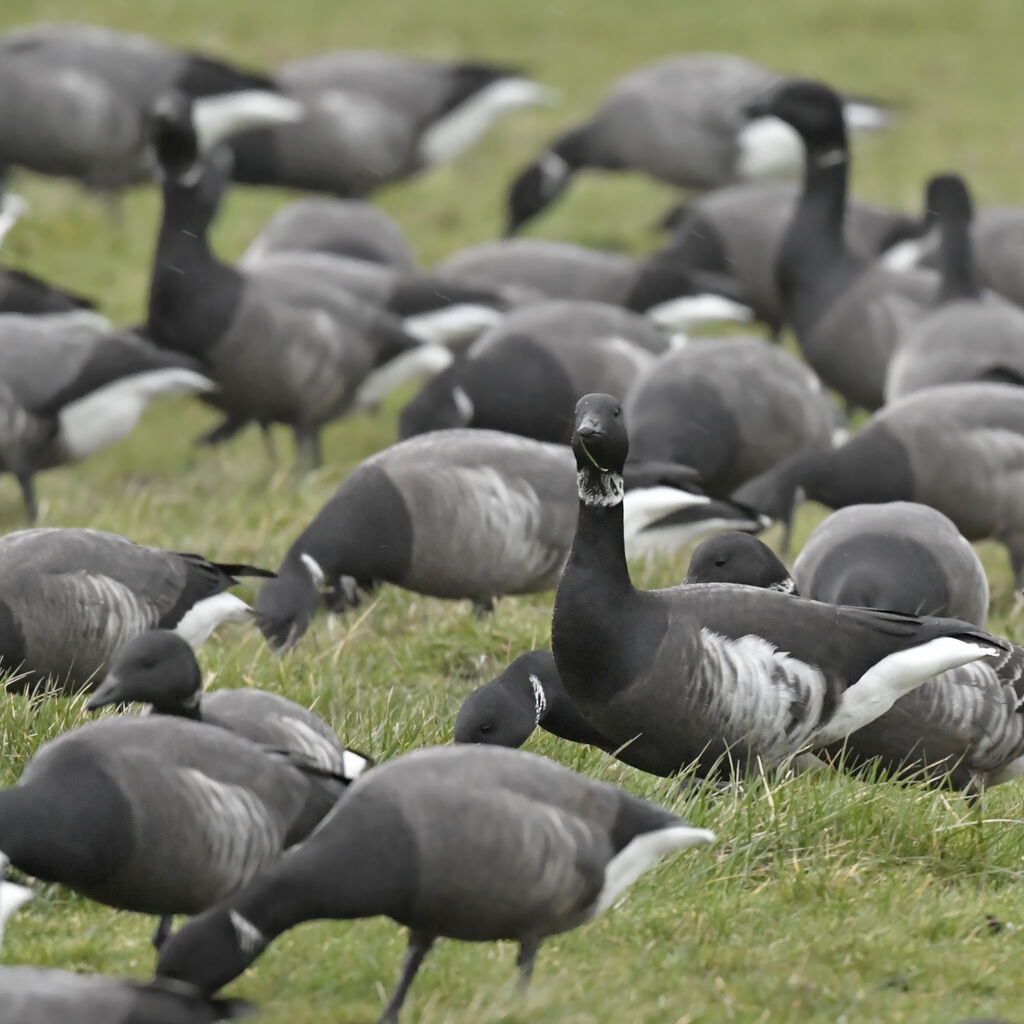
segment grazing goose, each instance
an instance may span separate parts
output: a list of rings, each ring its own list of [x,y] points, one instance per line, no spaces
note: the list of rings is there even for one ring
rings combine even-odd
[[[163,172],[164,213],[151,276],[147,333],[157,344],[195,357],[220,388],[213,402],[227,414],[226,423],[216,431],[226,436],[252,420],[264,427],[280,422],[292,427],[298,449],[313,466],[321,463],[320,432],[323,425],[343,415],[354,402],[359,386],[375,366],[378,354],[365,333],[334,316],[321,305],[303,305],[267,293],[263,285],[218,259],[209,248],[207,232],[229,178],[222,160],[201,153],[186,99],[170,94],[154,111],[155,143]]]
[[[154,170],[146,112],[161,93],[175,89],[200,101],[203,122],[211,136],[223,134],[226,122],[264,123],[267,110],[284,111],[286,102],[266,76],[239,71],[222,62],[202,55],[170,50],[149,39],[86,25],[51,24],[10,31],[0,39],[0,168],[17,165],[42,174],[75,178],[91,189],[109,191],[150,179]],[[34,111],[31,118],[23,117],[26,109]],[[288,101],[293,117],[296,105]]]
[[[1009,378],[1010,383],[1024,382],[1024,310],[1004,300],[983,292],[973,257],[970,230],[973,213],[971,198],[963,179],[955,175],[935,176],[928,184],[928,208],[937,214],[941,234],[940,257],[940,286],[936,308],[917,322],[902,341],[889,366],[885,389],[888,402],[911,392],[939,384],[977,380]]]
[[[911,501],[930,506],[947,516],[968,541],[992,538],[1007,546],[1018,591],[1024,586],[1024,390],[1013,385],[980,383],[945,385],[914,392],[876,413],[855,436],[835,450],[795,456],[742,485],[732,497],[790,528],[797,506],[807,498],[837,509],[852,504]]]
[[[839,509],[818,526],[795,562],[793,574],[803,596],[829,603],[873,607],[919,615],[947,616],[969,621],[983,629],[988,616],[989,589],[985,571],[975,551],[946,515],[928,506],[912,502],[898,501],[878,504],[858,504]]]
[[[17,674],[8,680],[8,688],[21,689],[36,686],[49,677],[67,693],[96,682],[108,660],[132,637],[154,627],[172,629],[197,648],[217,626],[226,621],[248,621],[251,611],[246,603],[225,591],[239,583],[235,576],[270,576],[268,571],[249,566],[213,563],[196,554],[182,554],[137,544],[119,535],[88,529],[50,528],[17,531],[0,539],[0,668]]]
[[[276,578],[261,588],[256,604],[257,622],[270,643],[279,650],[297,641],[309,627],[320,600],[321,587],[328,588],[328,603],[339,610],[358,601],[357,591],[386,582],[434,597],[472,600],[479,610],[490,610],[496,597],[549,590],[556,586],[571,543],[575,519],[573,459],[568,448],[500,432],[480,430],[444,430],[401,441],[364,461],[351,473],[288,550]],[[686,472],[672,481],[677,486],[657,486],[660,478],[643,482],[627,496],[632,530],[638,531],[655,516],[692,506],[694,519],[713,506],[704,495],[691,493]]]
[[[575,928],[610,907],[629,886],[664,855],[713,841],[715,835],[616,787],[581,776],[545,758],[500,748],[445,746],[414,751],[368,773],[357,782],[313,837],[228,900],[184,927],[162,950],[156,974],[193,983],[204,993],[213,993],[243,972],[271,941],[295,925],[316,918],[349,919],[383,915],[410,929],[408,951],[399,983],[379,1023],[394,1024],[418,969],[437,937],[486,942],[505,938],[519,943],[518,965],[523,986],[529,982],[539,946],[545,937]]]
[[[158,945],[166,938],[174,914],[196,914],[222,900],[310,833],[331,808],[351,779],[309,767],[305,762],[271,752],[227,730],[163,716],[122,716],[82,725],[43,745],[29,762],[16,785],[0,792],[0,850],[16,868],[44,881],[58,883],[108,906],[162,917],[154,942]]]
[[[782,76],[744,58],[725,54],[705,53],[671,57],[635,71],[618,80],[592,120],[562,135],[516,178],[509,192],[507,232],[513,234],[563,193],[575,172],[583,168],[640,171],[664,183],[683,187],[714,188],[738,181],[795,173],[799,166],[799,142],[785,125],[768,118],[748,124],[743,106],[782,80]],[[879,107],[855,101],[845,106],[852,127],[883,127],[888,118]]]
[[[435,267],[435,274],[446,280],[485,289],[514,287],[540,297],[610,303],[645,313],[668,328],[682,329],[696,322],[717,319],[747,321],[751,312],[727,296],[733,283],[720,275],[711,276],[670,265],[651,262],[646,264],[621,253],[598,250],[563,242],[534,239],[513,239],[481,244],[464,249]]]
[[[939,282],[929,271],[898,272],[878,263],[866,267],[847,246],[844,233],[849,157],[841,100],[831,89],[817,82],[791,81],[748,107],[751,117],[775,116],[788,123],[801,134],[806,150],[804,184],[795,214],[780,245],[776,263],[776,281],[785,306],[785,319],[792,327],[805,357],[823,381],[843,395],[849,404],[874,410],[883,404],[885,372],[901,334],[933,303]]]
[[[581,395],[598,390],[624,395],[645,366],[670,346],[667,337],[648,319],[615,306],[589,301],[551,300],[514,310],[481,336],[450,368],[428,381],[399,415],[399,435],[403,438],[445,427],[469,427],[500,430],[554,443],[569,443],[575,405]]]
[[[759,762],[772,765],[806,748],[836,742],[886,711],[901,696],[939,672],[989,657],[1001,664],[1012,657],[1010,645],[958,620],[910,617],[894,613],[835,607],[768,590],[712,584],[646,592],[633,589],[624,554],[621,474],[628,452],[628,438],[620,405],[612,396],[592,395],[580,400],[573,439],[580,503],[576,537],[557,591],[552,626],[552,650],[567,693],[587,720],[619,747],[630,746],[630,761],[644,770],[665,776],[694,763],[703,775]]]
[[[364,758],[346,749],[325,721],[307,708],[277,694],[253,688],[229,689],[204,695],[202,674],[192,647],[177,633],[166,630],[150,630],[131,639],[111,660],[105,678],[88,699],[86,707],[90,712],[111,704],[138,702],[151,704],[155,713],[179,716],[229,730],[271,749],[297,754],[324,771],[350,774]]]
[[[32,478],[35,471],[80,461],[127,436],[135,428],[148,403],[157,397],[202,394],[215,388],[192,360],[154,348],[130,333],[111,334],[107,330],[61,322],[63,318],[40,318],[8,314],[0,317],[0,377],[8,394],[6,421],[14,450],[3,458],[4,467],[16,475],[23,490],[28,517],[33,522],[37,514]]]
[[[788,225],[792,222],[801,189],[793,182],[763,182],[732,185],[697,197],[674,212],[672,242],[652,258],[735,279],[737,287],[736,297],[753,310],[757,318],[778,331],[785,322],[784,304],[775,275],[776,260]],[[906,216],[852,199],[847,205],[843,226],[845,241],[855,259],[864,266],[901,241],[921,235],[922,224]]]
[[[374,52],[349,51],[325,53],[291,62],[278,69],[275,77],[287,94],[303,103],[307,116],[299,123],[247,133],[231,141],[236,181],[324,192],[343,197],[361,197],[388,183],[409,178],[425,170],[450,161],[472,146],[497,119],[513,110],[549,103],[551,91],[522,77],[516,70],[484,64],[454,63]]]
[[[415,273],[418,269],[418,261],[400,227],[387,213],[366,202],[323,198],[309,198],[290,203],[275,213],[247,249],[242,262],[255,260],[272,252],[293,251],[315,251],[355,258],[384,265],[405,273]]]

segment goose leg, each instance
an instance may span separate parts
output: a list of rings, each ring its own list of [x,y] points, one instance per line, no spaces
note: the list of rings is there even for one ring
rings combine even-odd
[[[524,994],[528,988],[534,971],[536,955],[540,945],[540,940],[535,937],[521,938],[519,952],[517,958],[517,966],[519,970],[519,977],[517,985],[517,989],[520,994]]]
[[[493,613],[495,605],[493,597],[473,601],[473,612],[476,618],[483,620]]]
[[[320,468],[323,463],[322,447],[319,429],[315,427],[305,427],[295,426],[294,431],[296,444],[297,462],[306,462],[305,468],[314,470]]]
[[[158,952],[162,947],[170,936],[173,928],[173,915],[166,915],[159,918],[158,923],[151,940],[153,945]]]
[[[34,483],[33,476],[29,473],[17,473],[17,479],[22,492],[26,513],[27,520],[30,524],[34,524],[38,518],[38,509],[34,487]]]
[[[399,1013],[414,979],[423,961],[433,944],[435,936],[411,930],[407,949],[399,982],[378,1024],[397,1024]]]

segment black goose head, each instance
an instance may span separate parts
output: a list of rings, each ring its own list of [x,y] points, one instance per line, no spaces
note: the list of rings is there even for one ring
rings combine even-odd
[[[174,632],[166,630],[150,630],[134,638],[118,651],[109,665],[106,677],[88,699],[86,709],[93,711],[111,704],[135,702],[151,704],[157,711],[169,714],[188,714],[196,709],[203,689],[202,675],[191,646]]]
[[[621,404],[617,398],[606,394],[591,394],[581,397],[576,406],[572,446],[576,459],[578,469],[605,474],[622,474],[629,449],[629,442]]]
[[[462,375],[462,360],[457,361],[426,382],[399,414],[399,440],[435,430],[465,427],[472,422],[474,410],[473,402],[460,383]]]
[[[564,158],[554,151],[549,150],[519,174],[510,187],[507,200],[507,217],[505,237],[513,236],[529,221],[541,212],[564,192],[573,173],[573,169]]]
[[[701,543],[692,553],[685,583],[736,583],[796,594],[795,584],[785,565],[767,545],[749,534],[736,531],[726,531]]]
[[[314,559],[304,553],[287,561],[275,579],[268,580],[259,593],[254,606],[257,624],[272,648],[279,653],[294,645],[308,630],[320,601],[320,587],[324,580],[324,574]]]
[[[926,189],[926,217],[933,216],[943,221],[954,220],[968,223],[973,219],[974,211],[972,199],[966,183],[962,177],[956,174],[948,173],[934,176],[928,181]]]
[[[540,724],[547,710],[547,700],[542,672],[551,662],[550,651],[531,651],[515,659],[501,675],[480,687],[468,696],[461,707],[456,718],[454,739],[456,743],[475,743],[517,748],[522,746]]]
[[[774,116],[787,123],[799,133],[809,148],[831,147],[846,148],[847,138],[842,101],[834,91],[822,83],[810,80],[795,79],[783,82],[746,107],[744,111],[748,118]]]

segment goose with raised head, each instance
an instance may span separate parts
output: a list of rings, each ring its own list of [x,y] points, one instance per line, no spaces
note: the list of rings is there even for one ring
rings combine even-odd
[[[0,43],[0,166],[20,166],[42,174],[74,178],[91,188],[108,191],[150,179],[155,171],[146,114],[161,93],[174,89],[197,100],[203,111],[204,124],[212,135],[221,135],[226,122],[262,123],[261,114],[286,102],[266,75],[239,70],[213,57],[170,49],[148,38],[96,26],[57,23],[32,26],[4,33]],[[31,118],[23,117],[26,109],[34,111]]]
[[[84,529],[52,528],[17,531],[0,539],[0,669],[10,674],[7,688],[20,689],[42,685],[46,680],[69,693],[98,682],[109,660],[131,637],[154,627],[174,630],[196,648],[203,643],[217,626],[226,621],[251,621],[251,610],[245,602],[226,591],[238,584],[237,576],[269,576],[273,573],[251,566],[214,563],[201,556],[143,546],[116,534]]]
[[[277,694],[247,687],[204,693],[202,673],[192,647],[179,635],[169,630],[150,630],[133,638],[112,658],[103,681],[90,695],[85,707],[92,712],[110,704],[149,703],[156,714],[177,716],[226,729],[263,746],[303,757],[319,769],[355,777],[367,759],[344,746],[329,725],[311,710]]]
[[[552,300],[515,309],[482,335],[447,370],[428,381],[399,414],[400,438],[448,427],[468,427],[507,431],[540,440],[567,444],[571,435],[573,412],[578,397],[597,390],[624,395],[644,368],[670,347],[670,340],[649,319],[615,306],[591,301]]]
[[[496,120],[514,110],[549,103],[552,91],[526,78],[518,70],[484,63],[456,63],[368,51],[335,51],[298,59],[279,68],[275,77],[287,94],[303,103],[307,115],[298,123],[248,133],[232,140],[236,181],[324,192],[343,197],[362,197],[387,183],[406,179],[454,159],[475,143]]]
[[[530,981],[538,948],[546,937],[578,927],[613,905],[620,895],[663,856],[713,841],[715,835],[614,786],[593,780],[536,755],[493,747],[445,746],[414,751],[371,771],[356,782],[313,837],[220,906],[189,923],[161,951],[156,974],[188,982],[211,995],[240,974],[283,932],[309,919],[349,919],[383,915],[409,928],[409,947],[400,979],[379,1024],[395,1024],[416,973],[434,942],[441,937],[472,941],[512,940],[519,944],[518,966],[523,985]]]
[[[305,760],[277,754],[227,730],[165,716],[118,716],[76,727],[43,745],[27,764],[17,784],[0,792],[0,849],[14,867],[43,881],[58,883],[105,905],[162,917],[155,943],[165,940],[173,915],[199,913],[231,894],[314,829],[344,791],[351,778],[308,766]]]
[[[609,395],[592,395],[580,400],[573,439],[578,474],[579,520],[570,555],[559,584],[552,623],[552,651],[568,695],[587,720],[620,747],[630,746],[630,760],[646,771],[666,775],[694,764],[702,775],[758,763],[773,765],[807,748],[838,741],[886,711],[900,696],[942,671],[986,658],[1001,663],[1011,656],[1009,644],[958,620],[914,617],[885,612],[835,607],[776,592],[717,584],[638,592],[632,585],[625,557],[621,475],[630,447],[620,404]]]
[[[21,1024],[65,1024],[72,1020],[79,1024],[213,1024],[248,1016],[252,1011],[251,1005],[241,1000],[208,998],[190,986],[176,982],[156,981],[141,982],[95,974],[83,974],[61,969],[27,966],[0,967],[0,1019]]]
[[[770,117],[748,124],[743,106],[783,79],[782,75],[737,55],[701,53],[671,57],[631,72],[616,83],[592,119],[562,135],[514,179],[507,201],[507,233],[513,234],[563,193],[575,173],[583,168],[640,171],[659,181],[684,187],[713,188],[739,181],[797,173],[800,159],[799,141],[787,126]],[[889,120],[881,108],[865,101],[848,101],[845,111],[852,127],[882,128]]]
[[[973,255],[970,231],[974,208],[965,182],[958,175],[939,175],[928,181],[928,208],[936,214],[940,233],[940,288],[936,308],[917,323],[902,340],[889,365],[885,389],[888,402],[914,391],[940,384],[984,380],[1005,380],[1012,383],[1024,383],[1024,310],[990,293],[985,293]]]
[[[622,253],[594,249],[569,243],[535,239],[514,239],[485,243],[464,249],[437,265],[434,272],[443,279],[485,289],[519,288],[540,298],[603,302],[645,313],[665,328],[683,330],[695,323],[719,320],[749,321],[751,311],[729,297],[734,284],[722,275],[708,275],[673,266],[652,263],[646,264]]]
[[[841,394],[850,405],[874,409],[883,404],[885,373],[900,336],[932,305],[938,290],[938,280],[931,271],[896,272],[879,263],[866,265],[848,247],[844,233],[849,167],[849,152],[841,99],[829,87],[815,81],[789,81],[747,107],[750,117],[775,116],[798,131],[805,145],[805,178],[797,208],[779,248],[775,272],[788,323],[792,326],[804,355],[822,380]]]
[[[903,500],[885,503],[849,505],[834,512],[815,529],[794,564],[793,575],[804,596],[829,603],[881,608],[913,614],[947,616],[969,621],[983,628],[989,613],[989,585],[978,555],[947,515],[925,505]]]
[[[278,210],[267,222],[247,249],[241,262],[248,263],[273,252],[292,251],[313,251],[354,258],[391,267],[401,272],[414,273],[419,269],[418,261],[402,230],[394,219],[384,211],[364,201],[314,197],[295,201]]]
[[[1007,547],[1017,590],[1024,589],[1024,389],[1006,384],[985,383],[942,385],[912,393],[877,412],[851,440],[831,451],[798,455],[769,469],[734,492],[733,498],[790,528],[798,504],[808,498],[836,509],[855,504],[907,501],[925,504],[945,514],[968,541],[993,538]]]
[[[261,589],[256,602],[257,623],[274,648],[284,648],[297,641],[308,629],[326,587],[328,604],[339,609],[358,601],[358,591],[385,582],[434,597],[472,600],[478,609],[489,610],[498,596],[546,591],[556,586],[572,541],[575,513],[573,458],[568,448],[492,430],[440,430],[399,442],[364,461],[345,480],[287,552],[276,577]],[[639,479],[626,498],[632,529],[638,531],[655,516],[690,506],[697,521],[712,503],[692,486],[692,474],[683,467],[657,467],[653,479]],[[668,470],[669,486],[664,486],[662,470]]]
[[[219,388],[213,402],[227,413],[226,431],[252,421],[265,427],[278,422],[291,426],[299,449],[315,466],[321,462],[320,431],[325,424],[343,415],[354,402],[359,386],[374,367],[379,355],[367,335],[319,305],[305,305],[266,293],[262,285],[216,257],[209,248],[208,231],[228,182],[227,170],[215,152],[211,157],[202,152],[192,123],[190,103],[181,95],[168,95],[154,113],[154,138],[163,173],[164,212],[151,276],[147,333],[157,344],[195,357]]]
[[[653,259],[732,278],[736,283],[736,297],[777,333],[785,323],[785,308],[775,273],[777,257],[787,229],[794,216],[801,189],[796,183],[772,181],[741,184],[722,188],[694,198],[674,211],[671,225],[673,238]],[[927,228],[920,222],[902,214],[851,199],[847,204],[843,230],[846,245],[859,264],[866,265],[900,242],[920,237]]]

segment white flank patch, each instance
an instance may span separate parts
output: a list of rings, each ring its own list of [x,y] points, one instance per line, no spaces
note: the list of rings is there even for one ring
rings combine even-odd
[[[420,139],[418,156],[424,165],[435,166],[452,160],[471,146],[501,117],[514,110],[528,107],[553,104],[559,95],[556,91],[524,78],[505,78],[493,82],[473,95],[426,130]]]
[[[704,538],[726,530],[750,530],[755,524],[749,519],[728,519],[717,517],[711,517],[699,521],[643,530],[635,535],[626,534],[626,553],[628,558],[632,559],[661,557],[675,552]]]
[[[881,107],[869,103],[857,101],[846,101],[843,106],[843,113],[847,128],[852,132],[875,131],[884,130],[890,127],[893,119],[891,112]]]
[[[452,351],[440,345],[425,344],[404,352],[369,373],[363,381],[356,394],[356,404],[360,407],[367,407],[378,402],[408,381],[435,375],[448,367],[455,360]]]
[[[342,753],[342,773],[348,779],[353,781],[359,777],[371,764],[370,760],[354,751],[347,749]]]
[[[2,246],[5,237],[17,222],[29,209],[28,201],[21,196],[11,193],[6,193],[0,203],[0,246]]]
[[[715,835],[711,831],[685,825],[673,826],[642,834],[632,840],[607,864],[603,885],[596,901],[594,911],[595,915],[608,909],[623,892],[665,855],[715,841]]]
[[[884,252],[879,261],[881,265],[887,269],[897,272],[906,272],[918,266],[925,252],[927,244],[927,235],[924,239],[920,238],[907,239],[897,243]]]
[[[5,923],[8,919],[23,905],[34,897],[34,893],[31,889],[6,881],[5,877],[10,863],[9,858],[4,854],[0,852],[0,947],[2,947]]]
[[[452,399],[458,413],[463,422],[468,424],[472,419],[475,412],[475,406],[472,400],[466,392],[461,386],[456,386],[452,391]]]
[[[898,699],[935,675],[972,663],[986,657],[996,657],[1001,653],[997,649],[948,637],[941,637],[918,646],[887,656],[873,666],[855,683],[844,691],[835,714],[812,739],[816,745],[837,742],[887,712]]]
[[[194,649],[198,649],[221,623],[231,621],[235,622],[250,621],[253,612],[249,605],[234,595],[226,592],[203,599],[191,607],[174,628],[174,632],[183,638]]]
[[[231,909],[229,913],[229,919],[235,932],[240,951],[247,957],[253,957],[266,947],[267,939],[257,927],[235,910]]]
[[[706,322],[722,321],[748,323],[753,320],[753,311],[746,306],[723,296],[708,293],[699,295],[674,298],[658,304],[648,309],[645,315],[659,326],[669,331],[684,331],[689,327]]]
[[[665,486],[632,489],[626,493],[623,501],[624,533],[627,541],[652,523],[667,515],[695,505],[708,504],[710,500],[707,496]]]
[[[494,326],[503,319],[503,313],[488,306],[469,303],[459,303],[434,311],[411,316],[403,319],[403,327],[408,333],[424,342],[440,345],[451,345],[476,337],[484,331]]]
[[[804,160],[804,146],[798,134],[792,127],[776,117],[768,116],[754,119],[739,130],[737,138],[736,176],[743,180],[796,176],[800,171]]]
[[[211,96],[196,100],[193,107],[193,120],[200,152],[208,152],[225,139],[242,132],[257,128],[303,121],[306,115],[306,107],[297,101],[276,93],[254,89]]]
[[[532,674],[528,677],[532,688],[535,706],[535,727],[538,726],[547,709],[547,700],[545,691],[542,683],[536,674]]]
[[[157,396],[207,393],[215,388],[214,383],[200,373],[184,368],[167,368],[124,377],[96,390],[63,408],[59,414],[61,444],[72,460],[80,460],[125,437],[135,428],[149,401]]]
[[[325,580],[326,576],[321,566],[312,556],[307,553],[300,553],[300,559],[310,576],[315,587],[319,588]]]

